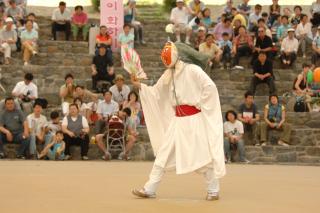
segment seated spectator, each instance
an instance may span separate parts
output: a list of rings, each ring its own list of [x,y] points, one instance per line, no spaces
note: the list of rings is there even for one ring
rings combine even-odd
[[[50,113],[50,119],[51,119],[45,126],[45,146],[49,144],[52,140],[53,136],[56,135],[57,132],[62,130],[59,113],[60,112],[54,111]]]
[[[266,28],[268,28],[272,26],[272,25],[269,24],[269,14],[266,12],[262,12],[261,17],[264,21]]]
[[[271,25],[271,30],[272,36],[268,36],[271,37],[274,43],[278,42],[277,35],[278,28],[281,26],[281,15],[277,15],[275,18],[277,19],[274,21],[272,27]]]
[[[297,57],[297,54],[299,45],[298,41],[294,36],[294,32],[296,31],[292,28],[290,29],[288,29],[288,34],[286,38],[284,38],[281,44],[281,53],[280,57],[282,64],[291,66],[293,64]]]
[[[222,53],[222,52],[219,48],[214,42],[214,40],[213,35],[209,34],[207,34],[206,37],[206,42],[202,43],[199,47],[199,52],[203,53],[204,54],[208,55],[209,59],[209,64],[212,68],[214,64],[219,64],[221,59]]]
[[[258,56],[258,60],[255,61],[253,65],[253,72],[254,76],[252,77],[251,86],[250,86],[252,94],[255,95],[256,87],[259,84],[264,83],[268,84],[270,92],[268,93],[272,94],[275,92],[275,88],[273,72],[273,66],[271,61],[267,59],[267,57],[266,53],[261,51]]]
[[[87,118],[89,124],[90,124],[87,116],[88,112],[89,109],[85,103],[83,103],[82,99],[78,97],[79,98],[74,98],[73,103],[74,105],[75,103],[78,107],[79,111],[79,115],[81,115],[85,117],[86,117],[86,120]]]
[[[107,90],[104,94],[104,100],[98,103],[97,111],[98,117],[98,119],[95,124],[95,133],[98,134],[102,134],[106,125],[106,124],[112,115],[114,115],[119,111],[119,107],[118,103],[112,100],[112,92],[108,91]]]
[[[198,0],[191,0],[188,6],[189,10],[190,9],[192,17],[196,17],[197,16],[205,9],[205,5],[202,1]]]
[[[108,30],[106,26],[102,25],[104,26],[100,26],[100,32],[96,37],[96,50],[95,55],[99,55],[99,49],[102,45],[103,46],[105,47],[107,52],[106,51],[107,60],[109,67],[113,69],[113,65],[112,48],[111,50],[112,42],[112,37],[108,34]]]
[[[214,29],[214,34],[213,34],[216,41],[221,41],[222,39],[222,35],[225,31],[226,32],[230,35],[233,35],[233,30],[231,24],[231,19],[227,18],[225,18],[224,21],[217,24]]]
[[[37,31],[39,31],[39,27],[37,23],[36,22],[36,15],[33,13],[29,13],[27,17],[27,20],[31,20],[33,24],[33,29]]]
[[[264,27],[259,27],[258,32],[258,36],[256,37],[256,41],[255,46],[253,50],[253,54],[251,62],[252,65],[256,59],[257,59],[260,52],[264,52],[268,59],[271,59],[272,55],[272,50],[273,44],[272,39],[268,36],[266,35],[266,31]]]
[[[205,43],[206,33],[206,28],[202,26],[198,28],[198,31],[194,38],[194,48],[199,51],[199,49],[200,43],[201,45],[204,41]]]
[[[271,38],[272,38],[272,33],[270,29],[268,27],[266,23],[265,19],[261,18],[258,20],[258,27],[256,33],[256,37],[260,36],[259,35],[259,31],[258,33],[260,27],[261,27],[265,29],[265,35]]]
[[[239,28],[242,26],[240,20],[238,19],[239,20],[235,20],[233,27],[233,36],[235,37],[239,35]],[[232,38],[233,37],[229,38],[232,39]]]
[[[315,14],[320,14],[320,0],[315,0],[312,4],[310,10],[311,13],[314,18]]]
[[[232,51],[233,47],[232,46],[232,42],[230,41],[230,37],[228,33],[224,32],[226,33],[223,33],[223,40],[218,42],[219,48],[220,48],[222,52],[222,56],[221,61],[223,64],[225,68],[230,69],[232,56]]]
[[[283,15],[281,18],[281,25],[278,27],[277,32],[277,39],[280,44],[281,47],[281,43],[283,39],[287,36],[287,30],[291,28],[291,24],[290,26],[288,19],[288,16]]]
[[[299,41],[299,45],[301,48],[303,54],[303,58],[306,58],[306,50],[307,46],[311,46],[312,44],[313,35],[312,34],[312,25],[308,20],[308,16],[304,14],[302,14],[300,15],[301,19],[300,22],[297,26],[295,33],[297,38]]]
[[[22,107],[23,111],[27,114],[29,114],[32,112],[32,108],[34,100],[37,98],[38,98],[38,89],[36,85],[32,82],[33,80],[33,74],[31,73],[26,73],[24,77],[24,81],[21,81],[17,83],[12,91],[12,96],[18,99],[20,104],[22,105]]]
[[[310,72],[311,67],[309,64],[303,63],[302,66],[303,70],[296,78],[293,85],[293,90],[295,95],[299,97],[302,97],[308,108],[309,113],[310,112],[312,111],[311,104],[311,97],[312,93],[310,90],[310,86],[312,85],[308,85],[307,80],[307,76],[308,72]]]
[[[75,104],[70,104],[69,107],[69,115],[68,115],[63,118],[62,125],[62,130],[64,134],[65,148],[65,160],[67,160],[71,159],[70,150],[71,145],[76,145],[81,147],[81,156],[82,160],[87,160],[89,159],[87,155],[89,147],[89,126],[87,120],[84,116],[79,115],[79,110],[77,105]]]
[[[192,34],[192,29],[188,26],[188,22],[189,16],[191,13],[190,9],[184,6],[184,1],[182,0],[176,0],[176,7],[171,10],[170,20],[174,25],[174,31],[178,42],[181,42],[180,34],[183,33],[187,34],[186,35],[186,38],[185,43],[189,45],[190,45],[190,38]]]
[[[84,41],[88,40],[87,39],[90,27],[90,26],[88,23],[88,19],[87,15],[83,10],[83,6],[79,5],[75,7],[75,11],[72,17],[72,21],[71,28],[73,36],[73,39],[76,41],[78,37],[79,31],[82,31],[83,42]]]
[[[27,0],[15,0],[16,2],[17,7],[20,7],[21,8],[23,12],[23,13],[24,18],[27,14],[27,8],[26,10],[27,4]]]
[[[233,7],[233,0],[227,0],[226,3],[226,5],[223,10],[225,15],[227,16],[225,17],[231,18],[232,16],[231,11]],[[221,21],[223,21],[222,19]]]
[[[74,94],[74,98],[78,98],[83,102],[85,110],[85,114],[82,116],[85,116],[90,124],[92,124],[92,122],[90,119],[90,117],[93,111],[96,111],[95,106],[97,105],[98,99],[98,95],[91,92],[83,87],[84,86],[77,85],[75,88]]]
[[[128,0],[127,6],[124,9],[124,23],[127,23],[134,27],[134,35],[135,41],[139,41],[141,45],[146,44],[146,43],[143,38],[143,28],[141,22],[137,21],[138,11],[136,7],[136,0]]]
[[[231,163],[232,158],[231,157],[231,147],[235,146],[238,150],[239,152],[240,162],[250,163],[249,162],[245,157],[245,149],[244,145],[243,136],[244,132],[243,125],[238,119],[237,121],[237,115],[235,111],[229,110],[231,111],[227,111],[225,117],[226,121],[224,124],[224,137],[225,135],[224,144],[224,149],[226,160],[227,163]]]
[[[0,2],[0,19],[2,22],[5,17],[5,13],[6,7],[4,2]]]
[[[47,124],[47,120],[45,116],[41,114],[42,112],[42,105],[41,103],[36,101],[33,107],[33,113],[29,114],[26,119],[26,120],[28,124],[28,129],[30,137],[30,155],[31,155],[35,157],[37,153],[37,146],[36,148],[37,143],[42,144],[44,143],[45,131],[45,125]]]
[[[17,43],[17,33],[15,29],[14,31],[13,24],[13,19],[9,17],[5,19],[6,25],[3,30],[0,31],[0,40],[1,42],[0,51],[4,53],[4,63],[7,65],[11,64],[10,63],[11,54],[12,52],[17,50],[16,41]]]
[[[124,102],[123,107],[124,108],[130,108],[131,112],[131,116],[129,116],[129,124],[132,130],[136,132],[137,131],[137,127],[140,123],[140,118],[141,106],[139,102],[139,98],[137,93],[133,91],[131,91],[128,96],[128,99]]]
[[[254,102],[254,95],[249,91],[247,91],[244,96],[245,98],[244,103],[241,104],[239,108],[238,119],[240,121],[243,123],[245,132],[251,132],[253,137],[253,142],[255,143],[258,138],[257,136],[258,134],[258,123],[260,119],[260,117],[257,106]]]
[[[206,28],[209,28],[212,24],[213,22],[211,18],[211,10],[208,8],[204,8],[201,14],[202,14],[202,20],[201,20],[203,24]]]
[[[33,24],[31,20],[28,20],[26,23],[26,30],[24,30],[21,34],[21,39],[23,54],[23,59],[25,67],[27,64],[28,66],[31,56],[32,56],[37,54],[37,50],[38,46],[37,42],[39,37],[38,38],[38,33],[37,31],[33,29]]]
[[[256,32],[258,28],[258,21],[261,17],[262,6],[260,4],[256,4],[258,5],[255,5],[254,12],[249,15],[249,21],[248,19],[249,25],[248,23],[249,27],[248,25],[249,32]]]
[[[121,33],[120,34],[118,38],[119,44],[119,46],[126,45],[128,45],[129,48],[134,48],[134,34],[133,34],[130,32],[132,27],[131,26],[130,24],[124,24],[123,28],[123,32]]]
[[[248,19],[249,15],[251,11],[251,6],[248,4],[249,0],[242,0],[242,4],[241,2],[237,7],[237,9],[239,13],[240,14],[246,19]]]
[[[202,15],[197,15],[199,16],[195,17],[192,19],[191,20],[188,24],[188,28],[192,30],[193,33],[196,33],[199,27],[204,26],[202,18]]]
[[[261,130],[260,137],[261,145],[263,146],[267,145],[267,134],[269,129],[278,130],[278,131],[282,131],[282,133],[279,140],[278,141],[278,145],[285,146],[289,146],[288,143],[290,142],[291,126],[290,124],[286,123],[286,113],[285,106],[279,103],[278,96],[276,95],[270,95],[269,100],[269,104],[266,105],[264,109],[264,122],[261,123]]]
[[[21,52],[22,45],[21,42],[21,35],[24,30],[25,32],[25,21],[22,19],[21,19],[17,21],[16,24],[17,40],[16,44],[17,50],[15,51],[20,52]]]
[[[251,55],[253,48],[253,44],[252,37],[246,32],[246,28],[243,26],[242,25],[239,29],[239,35],[233,39],[233,49],[234,59],[233,63],[234,69],[243,69],[243,67],[241,66],[239,66],[239,61],[240,57],[247,56]]]
[[[281,12],[281,8],[279,4],[278,5],[278,0],[272,0],[272,5],[270,5],[269,10],[270,17],[269,18],[269,25],[272,26],[274,21],[276,20],[275,18],[278,14],[279,16]]]
[[[126,101],[130,92],[130,89],[128,85],[124,84],[124,77],[120,74],[115,77],[115,85],[111,86],[109,90],[112,94],[112,99],[119,104],[119,108],[122,108],[123,103]]]
[[[294,15],[292,17],[290,22],[293,28],[296,28],[297,26],[300,22],[302,18],[301,15],[302,15],[301,11],[302,13],[302,7],[298,5],[297,4],[294,8]]]
[[[317,29],[318,33],[317,35],[314,39],[312,45],[313,52],[312,57],[312,63],[313,67],[317,65],[317,61],[319,60],[320,56],[320,27],[319,25]]]
[[[15,21],[19,20],[24,18],[24,13],[22,8],[18,7],[15,0],[10,0],[9,3],[9,7],[6,9],[5,14],[6,17],[12,17],[14,20]]]
[[[124,108],[124,109],[116,113],[116,115],[112,116],[111,119],[119,119],[123,122],[125,126],[125,130],[127,130],[126,144],[124,153],[121,152],[118,157],[118,159],[123,160],[130,160],[129,156],[128,156],[136,140],[137,134],[136,132],[131,129],[130,125],[128,125],[128,119],[131,115],[131,110],[128,108]],[[96,142],[99,148],[104,154],[102,157],[103,160],[111,160],[111,156],[106,147],[105,143],[103,139],[105,138],[105,134],[100,134],[96,135]]]
[[[237,20],[238,20],[242,23],[240,24],[246,27],[247,25],[247,23],[245,17],[241,14],[240,14],[236,8],[232,8],[232,12],[233,18],[231,25],[234,26],[234,22]]]
[[[65,150],[65,142],[63,141],[64,137],[63,133],[62,131],[58,131],[55,133],[55,137],[52,138],[52,142],[51,140],[50,143],[48,143],[38,156],[38,159],[42,159],[42,158],[46,157],[50,160],[64,160],[65,158],[64,152]]]
[[[68,41],[71,33],[71,23],[70,25],[71,17],[71,12],[66,7],[66,3],[64,2],[60,2],[59,4],[59,8],[58,8],[53,11],[52,18],[52,31],[53,39],[56,40],[56,33],[57,31],[61,31],[65,32],[65,37]]]
[[[15,108],[14,98],[5,98],[5,109],[0,115],[0,158],[5,158],[4,150],[3,145],[7,143],[12,143],[21,144],[17,151],[17,158],[21,159],[25,159],[27,153],[29,148],[29,137],[28,126],[22,111]]]
[[[61,98],[62,108],[62,112],[65,117],[68,114],[69,110],[69,105],[73,103],[73,98],[75,90],[75,86],[76,87],[73,81],[74,81],[74,79],[73,75],[69,73],[65,77],[65,84],[60,87],[59,95]]]
[[[107,54],[107,50],[108,48],[104,45],[100,45],[99,50],[99,54],[93,57],[92,66],[91,64],[92,76],[92,89],[96,91],[98,89],[97,86],[98,81],[107,81],[111,86],[113,83],[113,81],[115,77],[115,74],[112,66],[111,68],[110,65],[113,66],[112,62]]]

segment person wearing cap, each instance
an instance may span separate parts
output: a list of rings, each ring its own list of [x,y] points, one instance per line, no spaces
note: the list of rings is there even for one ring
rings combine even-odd
[[[317,34],[313,41],[312,46],[313,51],[312,58],[312,63],[313,67],[317,65],[317,61],[319,61],[320,57],[320,26],[318,26],[317,30]]]
[[[225,169],[223,145],[223,124],[218,91],[216,86],[210,78],[203,70],[206,64],[198,65],[186,63],[181,59],[178,47],[186,45],[179,43],[175,44],[171,42],[167,42],[161,53],[161,58],[163,63],[167,68],[156,84],[153,86],[148,86],[142,83],[133,75],[131,77],[132,84],[137,88],[139,88],[140,98],[153,150],[156,158],[148,180],[142,189],[135,189],[131,192],[136,196],[142,198],[154,198],[162,178],[166,171],[175,169],[176,174],[184,174],[195,172],[202,174],[207,182],[207,193],[206,200],[213,201],[219,199],[219,179],[225,175]],[[189,82],[187,90],[186,88],[186,82]]]
[[[18,7],[15,0],[10,0],[9,3],[9,7],[6,9],[5,14],[6,17],[12,17],[16,20],[15,21],[22,19],[23,19],[24,15],[23,9],[20,7]]]
[[[204,41],[205,43],[206,32],[206,28],[204,26],[200,26],[198,29],[196,36],[194,38],[194,48],[197,50],[199,50],[200,43],[201,45]]]
[[[57,31],[61,31],[65,32],[65,37],[68,41],[71,33],[71,14],[70,10],[66,8],[66,3],[62,1],[59,4],[59,8],[57,8],[53,11],[52,16],[52,35],[54,40],[56,40],[56,33]]]
[[[293,28],[289,28],[291,29],[288,29],[288,33],[287,37],[284,38],[281,44],[281,55],[280,57],[282,64],[291,66],[290,65],[296,60],[299,44],[298,40],[295,37],[295,31]]]
[[[128,96],[130,92],[130,89],[128,85],[124,84],[124,78],[122,75],[118,74],[115,78],[115,85],[114,85],[111,87],[110,87],[109,91],[111,91],[113,95],[112,94],[112,99],[118,103],[120,107],[120,109],[126,99],[127,101]]]
[[[134,36],[135,42],[139,41],[142,45],[146,44],[146,43],[143,38],[143,28],[142,23],[136,20],[139,13],[136,7],[136,0],[128,0],[127,6],[124,9],[124,23],[130,24],[133,26],[134,30]]]
[[[10,59],[11,57],[11,52],[17,50],[16,41],[17,43],[17,34],[16,30],[13,29],[13,24],[14,22],[12,18],[10,17],[9,17],[5,19],[6,25],[3,30],[0,31],[0,43],[1,41],[0,51],[4,53],[4,62],[6,65],[10,64],[9,58]]]
[[[184,1],[182,0],[176,0],[176,7],[171,10],[170,19],[170,20],[174,25],[174,30],[176,37],[177,42],[181,42],[181,36],[180,38],[181,33],[187,34],[186,35],[185,43],[189,45],[190,45],[190,38],[192,34],[192,30],[188,24],[189,17],[192,13],[193,12],[189,9],[191,8],[186,7]]]
[[[93,90],[97,90],[97,85],[98,81],[106,81],[110,84],[113,85],[113,81],[115,77],[115,75],[114,71],[110,66],[109,57],[108,59],[107,50],[107,46],[103,44],[101,44],[98,50],[98,55],[93,56],[92,66],[91,64],[92,76],[92,88]]]
[[[303,54],[303,58],[306,58],[306,52],[307,46],[311,46],[313,38],[312,31],[312,24],[308,21],[309,19],[307,15],[303,14],[301,14],[300,17],[300,22],[297,26],[295,33],[296,36],[299,41],[299,45],[301,48]]]

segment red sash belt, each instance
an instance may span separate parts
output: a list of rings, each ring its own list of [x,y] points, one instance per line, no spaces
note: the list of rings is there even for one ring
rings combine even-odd
[[[198,113],[202,111],[198,109],[194,106],[186,105],[179,105],[175,107],[176,111],[176,116],[179,117],[190,116]]]

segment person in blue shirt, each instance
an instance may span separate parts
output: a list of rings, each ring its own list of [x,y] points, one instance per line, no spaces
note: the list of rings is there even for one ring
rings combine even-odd
[[[281,43],[281,42],[287,35],[287,30],[291,28],[291,24],[290,26],[288,19],[288,16],[284,15],[281,18],[281,24],[282,22],[281,26],[278,27],[277,32],[277,38],[280,43]]]
[[[226,32],[225,31],[222,35],[223,40],[219,41],[218,45],[220,49],[221,49],[223,53],[222,54],[222,60],[221,60],[223,63],[225,68],[229,69],[231,64],[232,52],[233,47],[232,46],[232,42],[230,41],[230,37],[228,33]]]

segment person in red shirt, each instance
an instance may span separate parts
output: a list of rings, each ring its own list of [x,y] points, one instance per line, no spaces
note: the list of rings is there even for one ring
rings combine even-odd
[[[113,72],[113,61],[111,45],[112,45],[112,38],[108,33],[107,27],[103,25],[101,26],[100,27],[100,32],[96,37],[96,49],[95,54],[96,56],[99,55],[99,50],[100,46],[105,46],[106,48],[106,52],[107,64],[109,67],[109,71],[112,72]]]
[[[71,28],[73,35],[74,40],[77,40],[78,34],[80,30],[82,30],[83,40],[86,41],[87,39],[88,34],[90,26],[88,24],[88,19],[87,15],[83,10],[83,6],[79,5],[75,7],[75,11],[72,17],[72,23]]]

